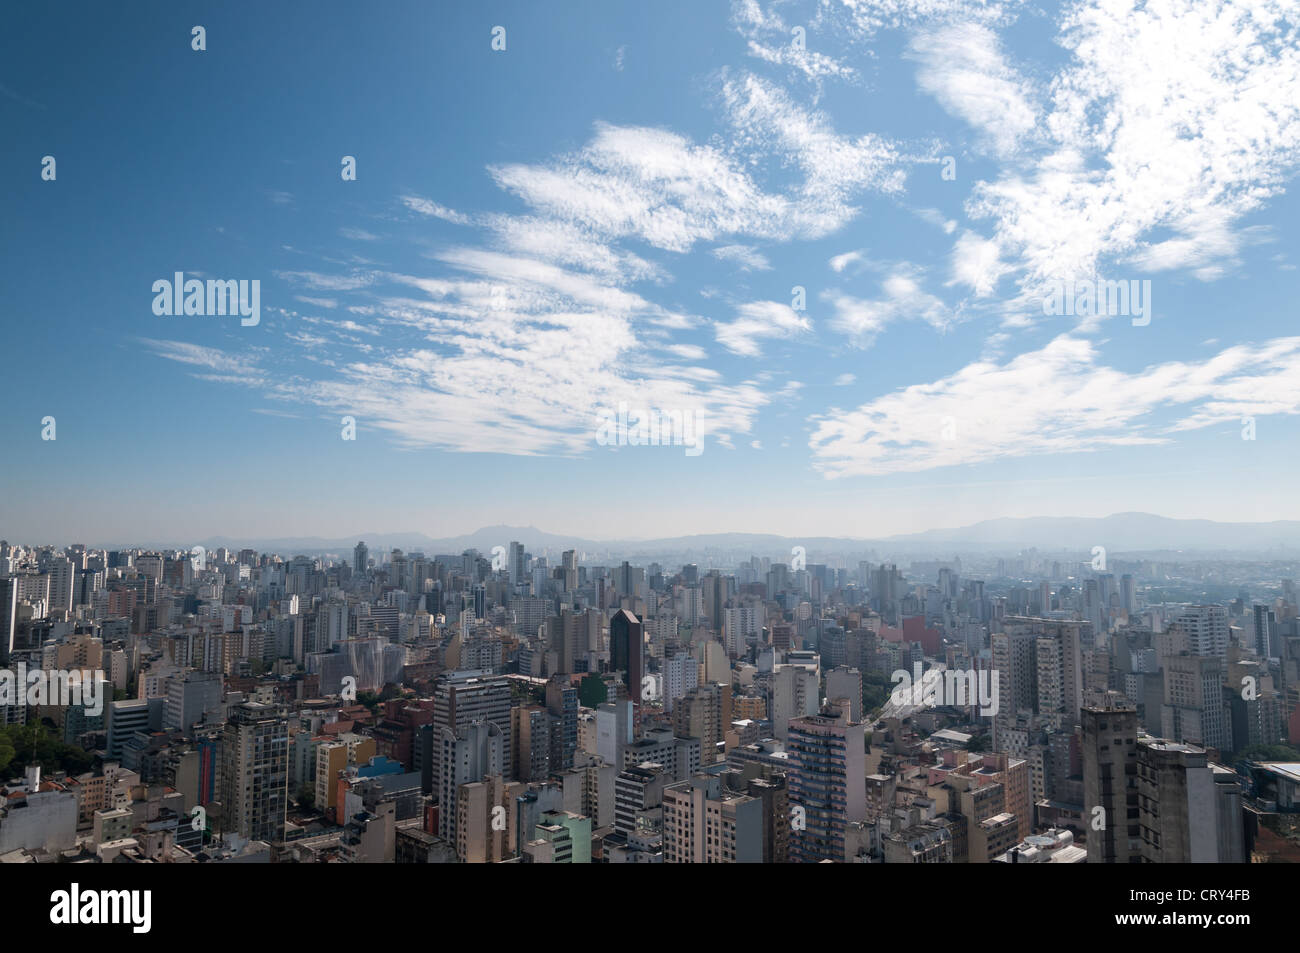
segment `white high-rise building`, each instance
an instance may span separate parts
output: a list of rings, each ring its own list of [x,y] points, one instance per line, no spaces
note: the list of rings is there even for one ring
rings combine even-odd
[[[774,736],[783,741],[787,740],[789,725],[793,719],[817,714],[819,707],[819,676],[815,671],[800,665],[776,665],[772,680],[771,717]]]
[[[696,687],[698,683],[699,663],[688,653],[681,652],[664,660],[662,669],[663,677],[663,706],[665,712],[672,712],[674,700],[683,697]]]
[[[1201,656],[1226,656],[1229,639],[1229,630],[1226,607],[1219,605],[1186,606],[1181,616],[1175,622],[1187,632],[1191,654]]]
[[[753,606],[740,606],[723,609],[723,644],[728,656],[734,658],[744,653],[748,638],[757,638],[761,630],[760,610]]]
[[[76,568],[72,561],[65,557],[58,557],[53,562],[49,571],[50,581],[50,595],[49,610],[52,614],[56,612],[67,612],[71,611],[76,580]]]
[[[440,772],[436,783],[440,798],[439,819],[439,835],[453,844],[456,840],[458,794],[462,785],[474,783],[503,774],[505,762],[505,736],[497,725],[489,721],[476,720],[457,730],[442,728],[440,732]]]

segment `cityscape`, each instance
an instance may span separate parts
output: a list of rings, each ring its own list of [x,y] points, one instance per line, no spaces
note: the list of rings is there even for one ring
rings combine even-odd
[[[819,927],[924,928],[934,905],[1021,930],[1007,909],[1043,911],[1072,934],[1166,927],[1234,932],[1284,920],[1287,889],[1270,865],[1300,863],[1300,188],[1300,10],[1292,0],[557,0],[69,3],[13,3],[0,38],[0,355],[0,864],[11,865],[12,905],[43,929],[179,941],[235,887],[265,904],[224,904],[214,926],[237,942],[301,942],[302,922],[345,912],[366,943],[426,895],[467,922],[497,923],[504,893],[471,866],[705,865],[762,863],[800,945]],[[843,902],[801,866],[862,865],[836,876]],[[1079,865],[1034,878],[1005,867]],[[955,872],[995,864],[1006,878]]]
[[[796,546],[729,565],[594,563],[582,553],[505,540],[485,551],[383,551],[359,540],[349,552],[283,555],[253,549],[109,550],[0,543],[0,633],[17,686],[2,684],[4,805],[0,810],[0,861],[103,863],[1291,863],[1300,859],[1300,613],[1294,577],[1300,558],[1257,561],[1036,550],[889,561],[866,549],[857,560]]]

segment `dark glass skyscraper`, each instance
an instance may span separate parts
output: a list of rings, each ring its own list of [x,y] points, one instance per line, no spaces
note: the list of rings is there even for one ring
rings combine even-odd
[[[638,721],[641,706],[644,648],[642,624],[635,615],[625,609],[620,609],[610,620],[611,665],[614,670],[623,673],[623,680],[629,690],[629,696],[634,702],[634,721]]]

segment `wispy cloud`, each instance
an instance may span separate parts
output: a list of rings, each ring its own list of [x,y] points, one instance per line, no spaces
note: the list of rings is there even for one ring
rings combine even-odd
[[[815,467],[830,477],[908,472],[1008,458],[1094,451],[1104,448],[1169,443],[1172,434],[1257,414],[1300,414],[1300,337],[1279,338],[1257,346],[1239,345],[1200,362],[1167,362],[1129,373],[1099,364],[1096,345],[1085,339],[1063,334],[1038,350],[1022,354],[1002,365],[980,361],[938,381],[910,386],[868,402],[851,411],[832,411],[809,418],[815,427],[809,441]],[[1158,410],[1176,413],[1172,422],[1156,420]]]
[[[752,357],[762,354],[762,341],[766,339],[786,339],[811,330],[811,322],[786,304],[770,301],[757,301],[741,304],[736,309],[737,316],[732,322],[715,322],[715,335],[718,342],[733,353]]]
[[[403,195],[400,199],[403,205],[410,210],[424,216],[443,220],[460,225],[470,224],[470,218],[454,210],[425,198],[413,195]]]

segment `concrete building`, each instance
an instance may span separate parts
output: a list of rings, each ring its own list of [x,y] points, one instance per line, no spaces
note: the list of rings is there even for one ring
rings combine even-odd
[[[1137,743],[1137,779],[1141,860],[1145,863],[1240,863],[1245,861],[1240,791],[1233,778],[1216,772],[1208,762],[1206,751],[1199,747],[1144,737]]]
[[[1084,820],[1087,825],[1086,842],[1089,863],[1140,863],[1141,830],[1137,770],[1137,718],[1135,706],[1119,693],[1111,692],[1101,697],[1097,703],[1082,709],[1084,780]]]
[[[847,707],[828,706],[821,714],[793,719],[790,723],[787,750],[790,765],[788,781],[793,820],[790,851],[792,862],[843,861],[847,860],[845,833],[846,825],[866,819],[865,760],[865,732],[863,723],[851,723]]]
[[[232,709],[222,734],[220,784],[224,834],[237,836],[245,840],[279,841],[283,839],[287,807],[288,755],[288,722],[274,706],[247,703]]]
[[[762,802],[758,798],[723,790],[719,777],[700,774],[689,780],[666,786],[663,792],[664,835],[663,848],[664,863],[757,863],[762,861],[764,831],[763,827]]]

